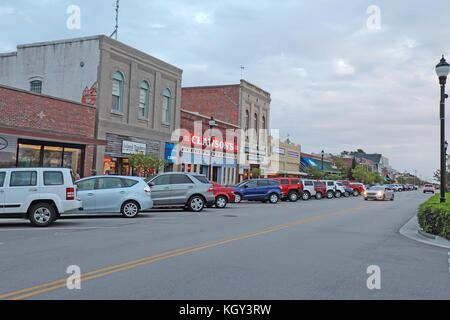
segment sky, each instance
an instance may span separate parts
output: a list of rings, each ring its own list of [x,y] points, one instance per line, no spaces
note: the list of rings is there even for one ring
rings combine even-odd
[[[363,149],[366,153],[380,153],[389,158],[390,165],[399,171],[417,172],[420,178],[431,180],[440,160],[439,83],[434,69],[443,54],[450,56],[449,0],[418,1],[308,0],[120,0],[118,40],[183,69],[182,86],[237,84],[241,76],[241,66],[245,67],[242,78],[271,93],[270,128],[280,129],[280,138],[289,137],[307,153],[339,153],[343,150]],[[0,52],[15,51],[18,44],[55,40],[101,34],[109,35],[114,31],[115,0],[0,0]],[[71,5],[78,6],[80,12],[79,29],[71,18],[73,11],[66,12]]]

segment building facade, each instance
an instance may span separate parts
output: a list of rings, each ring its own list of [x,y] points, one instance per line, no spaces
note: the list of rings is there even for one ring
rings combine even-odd
[[[268,177],[275,177],[279,176],[284,177],[299,177],[307,174],[300,172],[301,146],[297,144],[293,143],[289,141],[281,141],[271,136],[269,138],[271,148],[270,149],[270,165],[268,173]]]
[[[99,173],[108,171],[117,174],[130,174],[127,156],[133,153],[153,154],[168,161],[167,170],[172,170],[175,159],[170,155],[165,154],[172,148],[171,134],[180,124],[180,110],[182,70],[156,58],[103,35],[89,37],[16,46],[18,51],[0,55],[0,83],[35,92],[54,96],[91,105],[96,107],[95,139],[107,140],[106,145],[97,145],[94,151],[94,160],[92,165]]]
[[[0,167],[63,167],[70,168],[81,177],[90,176],[94,154],[94,146],[105,145],[106,141],[95,139],[95,125],[96,111],[95,107],[45,95],[32,93],[19,89],[0,85]]]
[[[267,176],[269,165],[269,147],[268,136],[271,98],[268,92],[242,79],[239,84],[230,85],[187,87],[182,88],[182,109],[188,111],[197,112],[205,116],[212,117],[216,120],[220,120],[236,127],[236,133],[238,148],[238,161],[236,171],[236,181],[240,181],[249,178],[252,169],[255,168],[261,169],[262,175]]]
[[[215,125],[211,131],[209,123],[210,117],[193,112],[181,109],[181,119],[179,151],[178,157],[179,161],[179,166],[178,171],[203,174],[211,180],[224,185],[232,185],[236,183],[236,179],[238,150],[237,138],[234,134],[237,127],[227,122],[215,119]]]

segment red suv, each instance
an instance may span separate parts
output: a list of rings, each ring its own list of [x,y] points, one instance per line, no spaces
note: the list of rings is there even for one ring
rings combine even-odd
[[[302,186],[299,178],[271,178],[271,179],[279,182],[282,188],[282,200],[288,200],[292,202],[296,202],[296,201],[303,196]]]
[[[353,191],[353,196],[358,196],[364,192],[365,191],[363,185],[359,183],[352,183],[348,180],[338,180],[338,182],[340,182],[346,187],[348,187],[352,189]]]
[[[316,192],[315,198],[318,200],[323,198],[324,194],[325,196],[326,194],[327,189],[325,184],[323,182],[319,181],[314,181],[314,189]]]
[[[225,187],[215,182],[210,181],[211,184],[213,184],[213,192],[215,199],[215,207],[220,208],[225,208],[228,202],[234,203],[235,201],[235,197],[234,190],[233,188]]]

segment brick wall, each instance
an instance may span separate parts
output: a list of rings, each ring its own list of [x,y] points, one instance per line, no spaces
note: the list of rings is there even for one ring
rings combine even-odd
[[[78,136],[86,138],[94,138],[95,134],[95,108],[49,97],[7,88],[0,86],[0,125],[18,129],[34,129],[51,133]]]
[[[231,85],[227,86],[201,87],[182,88],[181,105],[182,109],[194,112],[198,112],[209,117],[212,116],[217,120],[221,120],[235,125],[239,125],[239,85]]]

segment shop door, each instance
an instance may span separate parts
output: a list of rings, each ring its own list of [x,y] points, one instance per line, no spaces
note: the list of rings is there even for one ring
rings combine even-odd
[[[214,178],[211,180],[217,182],[218,181],[219,171],[219,167],[213,167],[212,172],[213,170],[212,174],[212,178]]]

